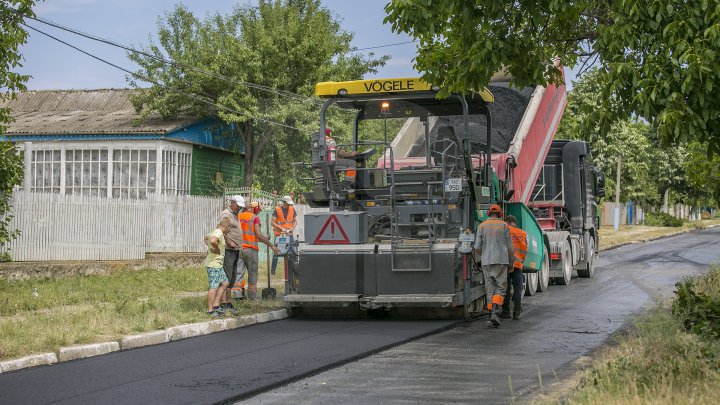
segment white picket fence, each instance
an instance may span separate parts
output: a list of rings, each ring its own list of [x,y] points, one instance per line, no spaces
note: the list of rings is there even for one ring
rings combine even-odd
[[[0,253],[9,251],[13,261],[90,260],[126,260],[143,259],[146,252],[206,252],[202,237],[214,228],[224,205],[224,199],[219,197],[181,196],[154,195],[145,200],[114,199],[16,191],[13,196],[11,229],[19,229],[21,234],[17,239],[0,248]],[[302,232],[303,212],[316,210],[297,204],[298,220],[298,232]],[[261,216],[264,232],[270,219],[270,211]]]

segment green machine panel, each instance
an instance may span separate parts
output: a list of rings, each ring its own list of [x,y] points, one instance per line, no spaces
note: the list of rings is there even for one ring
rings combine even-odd
[[[543,248],[544,244],[543,233],[541,228],[535,217],[527,206],[523,203],[519,202],[509,203],[505,204],[506,215],[514,215],[517,219],[517,225],[527,233],[528,237],[528,250],[524,264],[525,269],[540,270],[542,265],[544,252]]]

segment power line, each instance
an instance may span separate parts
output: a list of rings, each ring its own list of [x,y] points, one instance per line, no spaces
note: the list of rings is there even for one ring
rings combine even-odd
[[[69,43],[22,22],[21,24],[30,29],[48,37],[80,52],[95,59],[127,73],[138,79],[151,83],[168,91],[184,95],[198,101],[226,111],[248,117],[249,118],[290,129],[296,130],[302,133],[306,132],[299,128],[263,118],[258,117],[254,117],[248,114],[233,109],[204,98],[196,94],[190,93],[161,84],[153,80],[131,71],[104,59],[92,54]]]
[[[71,28],[39,17],[25,16],[27,18],[83,37],[123,49],[127,51],[142,55],[174,67],[179,67],[191,70],[205,75],[236,84],[259,90],[302,101],[309,101],[320,105],[322,102],[316,100],[311,97],[305,96],[290,92],[274,89],[270,87],[254,83],[239,80],[191,66],[183,64],[154,55],[125,45]]]
[[[177,67],[181,67],[189,70],[232,83],[294,99],[302,101],[309,101],[318,104],[322,104],[322,102],[311,97],[305,96],[290,92],[279,90],[266,86],[250,82],[242,81],[236,79],[170,60],[110,40],[69,27],[60,24],[40,17],[32,16],[25,16],[25,17],[44,24],[99,42],[109,45],[156,60],[162,63]],[[351,52],[383,48],[408,44],[417,42],[414,40],[402,42],[361,48],[352,50]]]
[[[353,50],[354,51],[359,51],[375,49],[389,47],[414,43],[417,41],[413,40],[411,41],[402,42],[396,43],[383,45],[361,48]]]

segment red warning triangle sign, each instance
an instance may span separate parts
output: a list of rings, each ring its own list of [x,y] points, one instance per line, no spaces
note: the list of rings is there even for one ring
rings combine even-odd
[[[339,221],[334,214],[331,214],[316,238],[313,244],[351,244]]]

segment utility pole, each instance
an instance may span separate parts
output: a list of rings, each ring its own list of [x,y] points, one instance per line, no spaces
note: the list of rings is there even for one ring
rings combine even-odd
[[[620,206],[619,208],[620,200],[620,188],[621,170],[621,166],[622,154],[619,154],[617,158],[617,168],[616,179],[615,202],[615,206],[614,215],[615,213],[614,222],[614,229],[616,232],[619,228],[620,216]]]

